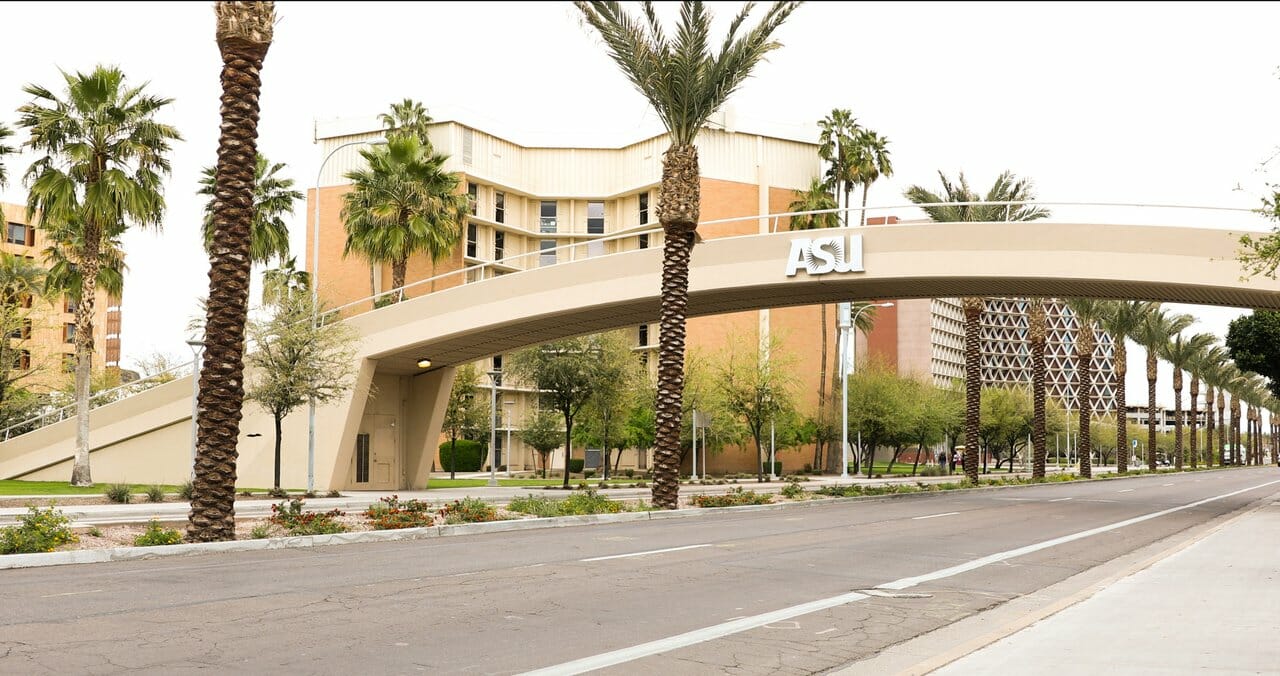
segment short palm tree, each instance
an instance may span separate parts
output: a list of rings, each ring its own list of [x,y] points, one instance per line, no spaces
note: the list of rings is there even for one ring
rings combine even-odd
[[[664,234],[654,465],[653,502],[658,508],[677,508],[682,408],[684,351],[689,262],[700,212],[700,175],[696,138],[708,120],[744,82],[768,52],[782,46],[770,37],[801,3],[797,2],[774,2],[757,25],[740,33],[754,5],[749,2],[730,23],[718,53],[711,52],[711,15],[702,2],[687,0],[681,3],[677,30],[670,37],[660,24],[653,3],[644,3],[644,17],[635,19],[616,2],[575,1],[587,22],[601,34],[610,57],[651,105],[669,133],[671,144],[664,154],[657,212]]]
[[[819,121],[820,133],[819,157],[828,164],[826,183],[831,190],[844,195],[844,209],[842,213],[841,221],[847,228],[849,216],[849,201],[854,183],[858,181],[855,164],[857,159],[856,142],[861,128],[849,109],[834,109],[826,117]]]
[[[411,99],[405,99],[400,103],[394,103],[390,105],[390,111],[379,115],[379,119],[386,131],[385,135],[389,139],[407,135],[416,136],[424,146],[430,146],[428,134],[429,125],[433,122],[433,118],[428,114],[427,110],[421,103]]]
[[[16,332],[20,336],[25,336],[24,325],[30,320],[29,311],[24,309],[24,300],[46,297],[44,284],[45,270],[33,261],[21,255],[0,251],[0,336],[0,381],[0,406],[8,400],[11,385],[34,372],[30,362],[24,368],[20,359],[19,346],[7,337]]]
[[[1195,320],[1192,316],[1184,314],[1175,314],[1157,304],[1147,316],[1132,336],[1136,342],[1144,347],[1147,355],[1148,407],[1147,413],[1148,435],[1148,469],[1155,472],[1157,463],[1156,422],[1156,386],[1158,358],[1164,346],[1173,337],[1192,324]]]
[[[259,153],[255,159],[251,232],[250,237],[250,255],[253,263],[266,264],[275,259],[284,260],[289,257],[289,232],[284,217],[293,213],[295,202],[304,198],[303,192],[293,189],[294,180],[277,174],[286,167],[285,163],[270,163],[266,157]],[[197,194],[208,197],[203,224],[203,238],[206,252],[211,254],[214,237],[214,216],[216,177],[214,167],[205,167]]]
[[[862,129],[858,135],[855,144],[857,160],[855,165],[857,177],[863,188],[862,201],[862,209],[860,215],[860,225],[866,225],[866,206],[870,186],[878,179],[893,176],[893,169],[888,148],[889,139],[870,129]]]
[[[237,448],[244,395],[244,351],[251,266],[252,229],[255,216],[254,206],[261,69],[273,39],[275,13],[274,2],[220,2],[215,5],[215,35],[223,63],[221,74],[221,128],[215,172],[216,179],[205,333],[204,363],[200,374],[197,421],[197,449],[187,539],[191,541],[215,541],[235,539],[234,507]]]
[[[1129,442],[1127,437],[1126,412],[1127,400],[1126,387],[1127,365],[1127,351],[1126,340],[1134,336],[1150,312],[1157,306],[1153,302],[1131,301],[1115,301],[1108,303],[1109,307],[1101,323],[1103,328],[1112,338],[1114,346],[1114,385],[1116,390],[1117,450],[1117,473],[1123,474],[1128,471]]]
[[[443,168],[448,159],[447,155],[434,152],[415,135],[401,135],[390,139],[387,144],[359,151],[369,166],[345,174],[352,182],[352,190],[344,195],[343,215],[347,236],[344,254],[357,253],[373,264],[390,263],[392,268],[392,287],[399,290],[405,285],[408,259],[415,254],[426,253],[433,263],[450,256],[460,240],[468,208],[468,196],[458,193],[459,177]]]
[[[1237,385],[1242,375],[1232,360],[1224,363],[1215,374],[1217,382],[1217,394],[1216,403],[1218,411],[1218,462],[1221,467],[1227,465],[1227,452],[1228,444],[1232,442],[1232,431],[1228,423],[1228,405],[1227,396],[1230,390]]]
[[[1026,204],[1007,211],[1004,205],[969,204],[975,202],[1028,202],[1034,200],[1032,184],[1029,180],[1016,178],[1010,171],[1000,175],[984,199],[970,189],[961,172],[958,185],[951,182],[944,173],[939,172],[943,190],[940,195],[918,185],[910,186],[905,192],[906,197],[921,208],[934,222],[974,222],[1010,220],[1023,221],[1036,220],[1050,216],[1048,210]],[[965,379],[965,450],[964,467],[967,478],[974,483],[978,480],[978,449],[980,442],[981,376],[981,348],[980,329],[985,300],[979,297],[967,297],[962,299],[962,307],[965,319],[964,329]]]
[[[155,121],[155,117],[172,100],[145,94],[145,85],[131,87],[119,68],[100,66],[88,73],[63,73],[65,89],[61,97],[45,87],[29,84],[23,90],[34,99],[19,108],[19,126],[31,132],[26,146],[45,154],[33,163],[24,177],[29,189],[27,217],[38,215],[50,241],[62,243],[70,260],[82,271],[80,300],[75,315],[75,391],[77,418],[76,450],[70,483],[79,486],[92,485],[89,456],[89,402],[96,292],[103,247],[131,225],[160,228],[165,208],[162,180],[171,171],[168,157],[171,142],[182,138],[174,127]]]
[[[1190,366],[1198,353],[1203,351],[1216,341],[1215,336],[1206,333],[1196,334],[1189,337],[1180,332],[1164,344],[1160,352],[1161,356],[1170,363],[1173,369],[1173,381],[1175,417],[1174,421],[1175,429],[1174,460],[1175,468],[1180,471],[1183,464],[1183,427],[1181,397],[1183,382],[1183,371]]]
[[[1205,354],[1199,365],[1199,372],[1207,387],[1205,396],[1206,410],[1206,435],[1204,455],[1206,466],[1213,466],[1215,457],[1215,430],[1218,435],[1218,445],[1221,446],[1224,441],[1221,422],[1222,418],[1223,385],[1232,367],[1228,355],[1225,350],[1219,356],[1216,350],[1212,349]]]
[[[795,200],[788,205],[788,212],[803,214],[791,217],[789,226],[791,230],[807,230],[839,227],[839,214],[831,210],[837,209],[838,205],[827,184],[820,178],[815,177],[812,181],[809,189],[798,194]],[[827,386],[829,329],[827,318],[828,304],[824,303],[820,305],[820,374],[818,388],[818,426],[825,430],[827,413],[826,398]],[[815,447],[814,468],[823,466],[822,459],[823,441],[826,435],[820,433]]]
[[[1213,386],[1211,380],[1213,369],[1228,358],[1228,351],[1222,345],[1212,344],[1193,355],[1188,365],[1188,371],[1191,379],[1189,390],[1190,399],[1189,422],[1189,452],[1191,467],[1195,470],[1200,459],[1198,432],[1198,399],[1200,392],[1199,384],[1203,380],[1206,386],[1206,428],[1209,440],[1206,444],[1206,449],[1211,449],[1212,429],[1212,408]],[[1211,451],[1204,458],[1206,466],[1212,466]]]
[[[1046,374],[1045,351],[1047,336],[1046,312],[1043,298],[1031,298],[1028,302],[1028,333],[1032,371],[1033,417],[1032,421],[1033,479],[1044,478],[1047,455],[1045,398],[1046,390]]]
[[[1085,478],[1091,478],[1091,435],[1090,431],[1093,413],[1093,358],[1097,343],[1096,334],[1099,324],[1105,316],[1108,308],[1104,301],[1089,299],[1071,299],[1067,303],[1077,323],[1074,341],[1077,366],[1076,371],[1077,380],[1076,395],[1079,412],[1079,429],[1078,436],[1080,467],[1080,475]]]
[[[8,176],[6,167],[4,161],[5,157],[15,153],[14,147],[8,144],[5,140],[13,135],[14,131],[4,124],[0,124],[0,187],[5,187],[7,184]]]
[[[304,293],[310,290],[310,273],[296,268],[296,258],[290,257],[287,261],[283,261],[279,267],[265,270],[263,274],[263,303],[269,305],[284,305],[294,296],[299,293]]]

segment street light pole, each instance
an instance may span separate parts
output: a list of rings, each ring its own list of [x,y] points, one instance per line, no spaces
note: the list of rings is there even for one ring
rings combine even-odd
[[[388,141],[384,138],[352,141],[340,144],[328,153],[322,161],[318,170],[314,187],[313,257],[311,263],[309,282],[311,286],[313,306],[312,311],[312,322],[314,327],[317,320],[316,312],[319,304],[318,291],[318,270],[320,254],[320,183],[325,165],[341,149],[356,145],[385,145]],[[314,476],[316,416],[316,400],[311,396],[308,408],[308,448],[307,491],[311,493],[314,489]]]
[[[891,307],[895,304],[891,302],[864,305],[851,317],[851,302],[842,302],[837,304],[837,319],[839,331],[838,347],[840,360],[840,371],[842,395],[841,415],[842,421],[842,454],[841,479],[848,479],[848,406],[847,400],[848,376],[856,358],[856,336],[851,336],[851,329],[856,323],[857,317],[870,308],[875,307]],[[860,427],[858,433],[858,444],[861,449]]]
[[[506,422],[506,443],[504,447],[505,459],[506,475],[509,479],[511,475],[512,458],[513,454],[511,443],[512,412],[515,400],[504,400],[504,415]]]
[[[194,466],[197,449],[197,418],[198,410],[197,405],[199,389],[200,359],[205,345],[204,341],[193,339],[185,341],[193,352],[192,392],[191,420],[191,439],[190,448],[191,468],[190,479],[194,482],[195,475]]]

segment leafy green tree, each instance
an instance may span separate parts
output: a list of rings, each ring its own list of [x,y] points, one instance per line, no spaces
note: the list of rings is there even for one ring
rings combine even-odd
[[[491,413],[487,401],[477,395],[477,389],[480,384],[480,373],[473,363],[468,363],[457,368],[447,404],[442,426],[444,432],[449,438],[451,458],[456,458],[456,444],[459,438],[465,438],[468,434],[485,428],[490,422]],[[450,479],[456,478],[456,462],[449,462]]]
[[[28,148],[43,153],[25,173],[29,191],[27,218],[40,214],[40,221],[51,241],[63,244],[70,259],[82,273],[75,323],[77,438],[71,483],[79,487],[92,485],[89,456],[89,392],[93,352],[93,320],[103,245],[115,241],[131,223],[143,227],[160,227],[164,213],[163,178],[171,170],[168,158],[171,142],[182,138],[174,127],[156,121],[154,116],[172,101],[145,93],[145,86],[127,86],[124,73],[117,68],[100,66],[88,73],[63,73],[65,89],[61,97],[45,87],[29,84],[22,89],[34,99],[19,108],[19,126],[29,130]]]
[[[551,453],[562,445],[565,438],[557,412],[547,409],[539,409],[533,417],[526,421],[519,435],[523,442],[533,448],[540,456],[542,467],[542,477],[546,479]],[[568,467],[566,463],[566,477],[568,473]]]
[[[389,263],[392,268],[392,287],[399,290],[405,285],[408,258],[419,253],[426,253],[433,264],[451,255],[460,238],[468,209],[468,197],[456,193],[460,177],[443,169],[449,156],[434,151],[414,134],[393,134],[387,144],[360,150],[368,168],[350,171],[345,176],[352,181],[352,190],[344,195],[343,217],[347,235],[344,256],[355,252],[373,264]]]
[[[848,422],[851,436],[860,435],[862,444],[859,453],[868,478],[873,474],[875,452],[878,447],[893,444],[898,439],[906,437],[909,432],[909,424],[902,412],[907,406],[908,393],[903,378],[897,376],[893,369],[877,361],[872,361],[850,374],[848,381]]]
[[[656,442],[653,505],[669,510],[678,507],[685,329],[688,298],[688,267],[700,214],[700,174],[696,138],[709,119],[745,81],[767,53],[781,46],[770,37],[801,3],[774,2],[759,24],[740,33],[755,3],[748,3],[731,22],[718,53],[712,53],[711,15],[702,1],[683,1],[677,29],[671,36],[663,29],[652,4],[644,5],[644,18],[635,18],[614,1],[574,2],[586,20],[602,37],[608,54],[653,108],[667,130],[672,143],[664,155],[657,214],[664,232],[656,418]]]
[[[1034,418],[1032,393],[1022,388],[987,387],[983,389],[980,434],[983,445],[983,472],[987,471],[986,462],[987,456],[995,456],[997,470],[1007,461],[1012,473],[1015,458],[1019,449],[1025,446],[1026,441],[1031,433]]]
[[[767,348],[763,351],[756,343],[747,344],[745,339],[732,340],[726,344],[715,367],[715,374],[718,392],[728,412],[743,422],[755,443],[757,454],[756,468],[759,482],[764,482],[763,468],[765,460],[762,439],[769,423],[794,414],[793,390],[795,381],[793,370],[795,360],[781,351],[781,344],[776,337],[771,337]]]
[[[272,307],[269,319],[249,323],[249,337],[255,347],[246,360],[254,370],[247,384],[246,399],[258,404],[273,415],[275,435],[274,454],[274,488],[281,489],[282,439],[282,421],[294,409],[312,400],[322,404],[340,399],[351,389],[354,380],[357,333],[351,326],[335,320],[313,322],[313,317],[324,317],[325,311],[307,294],[293,294]]]
[[[1254,310],[1248,315],[1240,316],[1230,322],[1225,343],[1230,357],[1241,369],[1255,372],[1267,378],[1269,390],[1275,395],[1280,395],[1280,312],[1265,310]]]
[[[627,410],[620,443],[623,448],[634,448],[641,458],[651,450],[654,444],[655,422],[655,391],[651,383],[645,382],[644,386],[635,390]],[[615,471],[619,460],[615,459]]]
[[[24,306],[37,298],[44,300],[48,299],[44,291],[45,270],[32,261],[22,256],[0,251],[0,408],[12,408],[9,403],[11,391],[23,381],[38,373],[40,366],[33,361],[36,357],[28,351],[23,355],[21,344],[14,341],[29,338],[33,327],[32,311]],[[17,409],[25,409],[26,405],[16,401]]]
[[[252,190],[253,198],[250,232],[250,256],[253,263],[266,264],[275,259],[285,260],[289,254],[289,232],[284,217],[293,213],[295,202],[304,198],[303,192],[293,189],[294,180],[277,174],[285,168],[285,163],[272,163],[260,153],[255,156],[254,174]],[[198,194],[209,198],[206,204],[202,230],[206,253],[211,253],[214,240],[214,212],[216,192],[216,168],[207,166],[203,171]]]
[[[907,418],[907,432],[903,440],[916,446],[916,451],[912,474],[917,473],[920,455],[927,449],[945,440],[946,430],[955,424],[955,419],[962,419],[962,411],[951,406],[948,393],[928,383],[923,383],[910,378],[908,390],[908,406],[904,413]],[[889,473],[893,472],[890,464]]]
[[[579,427],[582,443],[599,446],[603,452],[602,478],[606,480],[610,477],[612,452],[626,448],[626,435],[624,430],[638,385],[646,375],[621,334],[614,332],[601,335],[599,341],[598,386],[583,411],[583,418]]]
[[[698,457],[704,466],[710,455],[721,452],[726,446],[744,443],[749,435],[742,419],[731,412],[720,388],[717,376],[719,361],[716,355],[695,349],[687,353],[684,371],[686,377],[684,389],[679,461],[682,467],[685,458],[691,454],[694,435],[693,418],[694,411],[698,411],[710,424],[699,432]]]

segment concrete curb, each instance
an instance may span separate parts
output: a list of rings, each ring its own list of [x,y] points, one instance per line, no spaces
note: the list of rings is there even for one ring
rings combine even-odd
[[[745,513],[856,502],[875,502],[893,499],[911,499],[953,493],[1015,489],[1060,484],[1074,484],[1082,480],[1035,484],[1017,484],[954,489],[947,491],[925,491],[868,496],[838,497],[742,506],[685,509],[522,519],[389,530],[204,543],[194,543],[145,547],[122,547],[106,549],[7,555],[0,556],[0,570],[24,568],[189,556],[221,552],[242,552],[315,547],[333,545],[389,542],[492,533],[637,521],[677,519],[708,515]],[[1159,476],[1147,474],[1110,477],[1105,479],[1126,479]],[[1223,471],[1235,468],[1197,471]]]

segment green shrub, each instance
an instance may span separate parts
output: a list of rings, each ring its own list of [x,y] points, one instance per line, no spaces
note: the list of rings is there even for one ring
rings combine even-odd
[[[586,479],[592,478],[595,474],[595,470],[591,469],[583,470],[583,478]]]
[[[163,502],[165,497],[165,492],[162,486],[153,484],[146,489],[146,496],[149,502]]]
[[[59,546],[78,541],[78,537],[69,528],[70,519],[64,515],[51,504],[46,510],[29,504],[27,514],[20,517],[18,524],[0,530],[0,554],[51,552]]]
[[[560,515],[560,501],[544,496],[525,495],[527,496],[513,498],[506,507],[510,511],[542,517],[552,517]]]
[[[153,519],[149,522],[145,532],[135,537],[133,546],[142,547],[180,544],[184,537],[179,531],[172,529],[165,529],[157,520]]]
[[[250,537],[253,539],[265,539],[270,537],[270,526],[267,524],[258,524],[253,527],[250,532]]]
[[[581,493],[574,494],[562,501],[559,506],[561,515],[578,515],[608,513],[617,513],[625,510],[623,504],[600,495],[595,490],[587,490]]]
[[[494,507],[481,499],[472,497],[460,499],[446,505],[439,512],[446,524],[454,524],[495,521],[498,517]]]
[[[782,474],[782,461],[774,461],[773,466],[774,467],[773,474],[779,476]],[[770,464],[767,462],[763,462],[761,466],[762,473],[766,475],[770,475]]]
[[[286,499],[289,497],[287,491],[282,488],[274,487],[267,491],[267,495],[273,498]]]
[[[585,460],[581,458],[570,458],[569,463],[569,469],[570,473],[582,473],[585,465]]]
[[[87,534],[92,537],[102,537],[102,531],[97,526],[93,526],[88,529]]]
[[[469,472],[479,471],[483,462],[484,451],[482,443],[472,440],[458,439],[454,448],[448,440],[439,446],[439,453],[442,471]]]
[[[627,469],[621,470],[625,477],[630,478],[634,478],[636,473],[634,469]]]
[[[946,467],[945,465],[938,465],[926,465],[920,468],[919,467],[918,476],[942,476],[947,474]]]
[[[336,490],[331,490],[326,493],[326,498],[338,498],[342,497],[341,493]]]
[[[785,497],[791,499],[799,498],[805,494],[804,490],[797,481],[791,481],[781,490],[781,494]]]
[[[272,505],[272,514],[270,522],[281,527],[291,536],[326,534],[346,532],[346,526],[334,520],[344,515],[342,511],[335,509],[325,513],[303,511],[303,500],[295,498],[287,502]]]
[[[132,496],[131,488],[128,484],[115,483],[107,485],[104,491],[104,495],[111,501],[116,503],[127,504],[131,502]]]
[[[178,495],[182,500],[189,501],[192,499],[194,492],[193,483],[188,480],[180,484],[178,490]]]
[[[696,507],[722,507],[767,504],[772,502],[772,496],[765,494],[758,494],[753,491],[745,491],[740,487],[736,487],[728,493],[723,495],[694,495],[691,501]]]
[[[434,516],[430,503],[412,499],[405,501],[400,501],[397,495],[381,498],[379,503],[370,506],[365,512],[365,516],[373,528],[377,530],[386,530],[423,527],[434,525]]]

